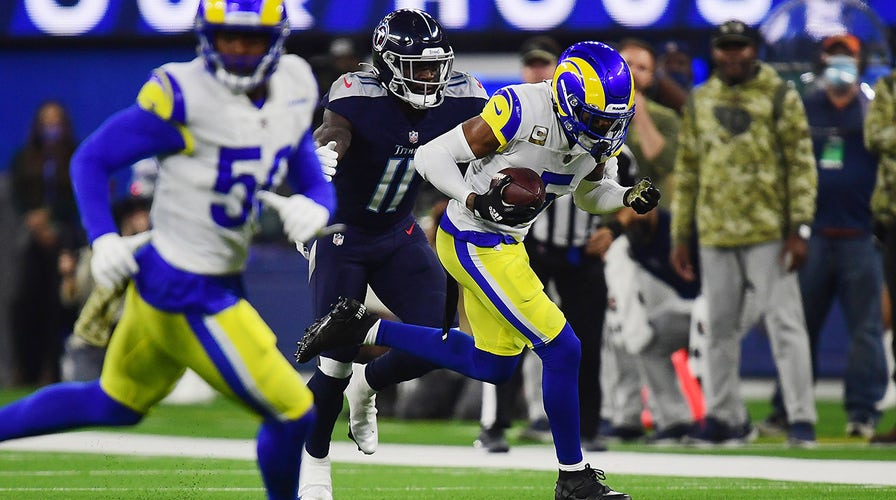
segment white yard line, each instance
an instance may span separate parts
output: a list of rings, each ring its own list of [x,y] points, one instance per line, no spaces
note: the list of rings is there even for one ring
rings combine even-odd
[[[587,453],[586,458],[594,467],[604,469],[610,474],[664,475],[686,477],[729,477],[795,481],[896,486],[893,461],[855,460],[825,460],[748,456],[697,455],[688,454],[611,452]],[[44,451],[85,453],[224,458],[253,460],[255,456],[254,440],[194,438],[91,431],[60,434],[16,440],[0,443],[0,451]],[[336,442],[331,445],[331,457],[334,462],[415,466],[522,469],[535,470],[556,470],[556,461],[552,446],[517,446],[506,454],[489,454],[471,447],[381,444],[376,454],[369,456],[361,454],[352,443]]]

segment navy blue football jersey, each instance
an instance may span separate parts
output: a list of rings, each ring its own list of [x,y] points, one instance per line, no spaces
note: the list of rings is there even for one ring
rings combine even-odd
[[[422,179],[416,172],[413,163],[417,147],[450,130],[467,119],[480,113],[488,97],[478,80],[466,73],[454,72],[445,91],[444,103],[437,107],[408,113],[402,102],[389,94],[372,72],[358,72],[346,73],[333,84],[324,99],[324,107],[348,120],[352,126],[352,142],[344,157],[340,160],[333,181],[336,191],[338,206],[332,222],[354,225],[373,231],[386,229],[404,220],[411,212]]]

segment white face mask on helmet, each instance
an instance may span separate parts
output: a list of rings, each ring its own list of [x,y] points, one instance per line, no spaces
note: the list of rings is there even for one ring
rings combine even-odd
[[[423,109],[439,106],[444,101],[444,91],[449,81],[453,65],[454,53],[440,24],[426,12],[413,9],[400,9],[387,15],[376,28],[373,35],[373,65],[380,81],[392,94],[416,108]]]

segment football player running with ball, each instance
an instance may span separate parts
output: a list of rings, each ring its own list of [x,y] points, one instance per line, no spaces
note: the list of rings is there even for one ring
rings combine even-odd
[[[404,322],[433,327],[442,325],[446,295],[446,276],[423,231],[416,222],[412,212],[422,178],[416,173],[414,155],[419,147],[480,113],[489,96],[473,76],[452,70],[454,53],[442,26],[425,11],[402,8],[386,15],[372,34],[373,70],[349,72],[335,81],[324,100],[323,124],[313,133],[327,174],[331,174],[339,205],[331,221],[346,226],[344,231],[316,241],[310,254],[310,282],[315,316],[324,315],[341,296],[363,302],[369,285],[383,303]],[[334,425],[343,407],[343,390],[349,402],[349,434],[365,454],[375,453],[378,443],[374,393],[397,383],[419,377],[437,367],[432,363],[395,349],[364,365],[351,363],[359,351],[357,344],[321,353],[317,369],[308,384],[314,394],[318,417],[307,443],[300,488],[303,500],[332,500],[329,451]],[[448,166],[460,175],[454,163]]]
[[[630,187],[620,186],[612,177],[634,110],[634,89],[629,68],[616,51],[603,43],[588,41],[570,46],[561,56],[552,82],[508,86],[496,92],[480,114],[416,150],[415,166],[420,174],[451,199],[437,235],[437,251],[442,264],[463,288],[464,303],[473,334],[379,320],[367,312],[362,304],[350,299],[340,300],[333,309],[308,328],[296,354],[299,362],[306,361],[322,350],[359,343],[381,345],[403,350],[473,378],[498,384],[510,377],[523,349],[531,348],[543,361],[544,404],[550,423],[560,470],[555,489],[555,499],[630,499],[602,483],[604,473],[585,464],[580,444],[578,389],[580,343],[558,307],[550,300],[528,262],[528,257],[521,242],[538,211],[506,204],[501,194],[508,181],[491,183],[494,175],[506,167],[526,167],[540,174],[547,191],[547,202],[571,192],[577,206],[591,213],[607,213],[628,205],[641,214],[655,208],[661,194],[647,178]],[[455,165],[470,163],[464,177]]]
[[[0,441],[85,427],[134,425],[170,391],[188,366],[216,389],[261,417],[257,439],[257,460],[269,499],[297,499],[302,445],[315,417],[312,394],[290,362],[278,351],[274,334],[244,297],[242,277],[261,199],[279,208],[285,234],[295,242],[310,240],[326,224],[335,204],[334,190],[322,175],[310,128],[318,94],[310,66],[299,57],[281,54],[284,40],[290,32],[283,0],[202,0],[195,20],[200,56],[190,62],[166,64],[155,70],[137,96],[137,103],[113,115],[82,144],[72,160],[72,177],[83,223],[93,246],[92,271],[99,287],[113,288],[134,277],[126,292],[124,313],[111,338],[99,381],[54,384],[0,409]],[[161,165],[151,213],[152,229],[137,252],[117,232],[109,205],[109,174],[150,156],[158,156]],[[285,198],[267,191],[287,178],[298,194]]]

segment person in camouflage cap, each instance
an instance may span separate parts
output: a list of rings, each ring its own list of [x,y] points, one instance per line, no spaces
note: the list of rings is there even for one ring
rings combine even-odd
[[[817,176],[807,120],[799,94],[782,80],[773,68],[758,60],[759,32],[740,21],[729,21],[716,28],[712,38],[712,58],[716,68],[708,82],[694,90],[685,110],[674,171],[676,180],[672,203],[672,265],[684,279],[695,279],[688,242],[695,229],[698,234],[702,291],[707,298],[709,320],[708,329],[707,372],[703,384],[707,407],[706,423],[692,434],[691,440],[704,443],[744,442],[756,437],[739,392],[740,339],[762,315],[780,377],[790,425],[789,434],[793,444],[814,443],[815,415],[809,345],[796,270],[804,263],[808,250],[807,241],[814,216]]]
[[[892,73],[878,80],[874,88],[875,96],[868,109],[864,124],[864,138],[866,147],[879,158],[876,187],[872,197],[872,210],[878,231],[884,242],[883,260],[886,286],[889,293],[891,319],[894,309],[894,298],[896,298],[896,69]],[[892,430],[886,433],[873,436],[871,442],[877,444],[896,444],[896,425]],[[892,349],[896,354],[896,340],[893,340]]]

